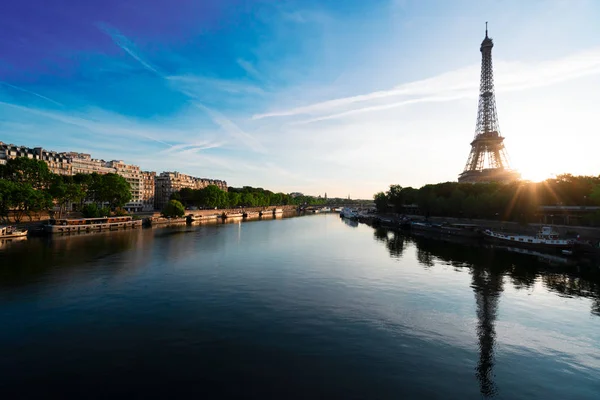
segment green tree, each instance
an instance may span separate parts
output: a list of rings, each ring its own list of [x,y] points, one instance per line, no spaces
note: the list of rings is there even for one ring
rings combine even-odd
[[[185,209],[183,205],[180,201],[174,200],[170,200],[165,206],[162,211],[161,214],[166,217],[181,217],[185,215]]]
[[[120,175],[109,173],[98,177],[94,177],[94,181],[91,186],[91,189],[94,193],[95,201],[99,203],[108,203],[112,209],[123,206],[132,199],[131,189],[129,183]]]
[[[50,181],[52,175],[48,168],[47,164],[43,160],[30,159],[26,157],[19,157],[17,158],[8,160],[5,166],[1,169],[2,178],[10,180],[17,183],[21,183],[30,186],[34,189],[43,189],[47,187]]]
[[[232,208],[237,207],[241,202],[241,194],[236,192],[229,192],[227,193],[228,201],[228,206]]]
[[[9,215],[10,210],[15,207],[15,201],[14,196],[17,190],[17,184],[11,181],[4,179],[0,179],[0,222],[8,223]]]
[[[99,217],[99,209],[96,203],[88,203],[83,206],[81,210],[82,214],[83,214],[84,218],[95,218]]]
[[[66,177],[55,175],[53,178],[49,188],[50,195],[55,199],[56,203],[59,207],[59,218],[62,218],[68,204],[73,203],[80,203],[87,196],[82,186],[82,185],[75,183],[73,177]]]

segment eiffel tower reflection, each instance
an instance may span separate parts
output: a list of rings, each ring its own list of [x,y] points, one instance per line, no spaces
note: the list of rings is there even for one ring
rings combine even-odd
[[[477,315],[478,321],[477,330],[479,353],[479,360],[476,369],[476,376],[479,382],[481,394],[485,397],[493,397],[497,393],[497,389],[494,380],[493,368],[495,363],[495,354],[494,356],[496,334],[495,329],[495,323],[499,298],[503,288],[503,279],[502,275],[489,269],[474,267],[472,271],[472,287],[474,291],[477,309]]]

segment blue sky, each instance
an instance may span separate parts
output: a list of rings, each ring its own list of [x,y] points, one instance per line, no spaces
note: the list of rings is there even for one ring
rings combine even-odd
[[[475,128],[481,44],[486,20],[495,43],[493,53],[499,122],[511,162],[527,178],[538,179],[562,172],[600,175],[600,138],[596,122],[600,101],[600,4],[593,0],[519,1],[503,0],[469,1],[348,0],[344,1],[235,1],[149,0],[61,1],[23,0],[5,5],[0,20],[0,141],[63,151],[87,151],[97,158],[126,160],[148,170],[174,170],[198,176],[225,179],[232,186],[252,185],[287,192],[296,191],[333,196],[369,197],[393,183],[414,186],[456,179],[464,167]]]

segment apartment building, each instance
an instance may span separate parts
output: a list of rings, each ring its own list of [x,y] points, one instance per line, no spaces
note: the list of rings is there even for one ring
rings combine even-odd
[[[126,210],[130,212],[135,212],[142,211],[143,205],[143,199],[142,195],[143,189],[143,177],[139,166],[127,164],[121,160],[112,160],[104,164],[104,166],[111,169],[113,173],[115,173],[121,176],[129,183],[132,196],[132,200],[123,207]]]
[[[168,202],[172,194],[179,191],[184,188],[188,188],[196,190],[205,188],[209,185],[215,185],[227,192],[227,182],[220,180],[202,178],[198,178],[177,172],[163,172],[155,177],[155,208],[159,210],[163,208]]]
[[[103,160],[93,159],[90,154],[84,153],[69,152],[67,153],[61,153],[63,154],[71,159],[72,169],[72,174],[88,174],[97,173],[102,175],[109,173],[115,173],[115,169],[107,165],[107,163]]]
[[[142,211],[150,211],[154,210],[155,196],[155,184],[156,172],[152,171],[142,171]]]
[[[40,147],[30,148],[22,146],[18,146],[11,144],[6,144],[0,141],[0,164],[5,164],[8,160],[20,157],[25,157],[31,159],[41,160],[45,162],[51,172],[60,175],[72,175],[72,166],[71,159],[63,153],[59,153],[52,151],[47,151]]]

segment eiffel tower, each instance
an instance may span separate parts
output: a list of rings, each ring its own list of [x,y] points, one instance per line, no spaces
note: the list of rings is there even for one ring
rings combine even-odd
[[[487,21],[486,24],[486,34],[480,48],[482,55],[480,90],[476,131],[474,139],[471,143],[471,151],[464,170],[459,176],[458,181],[467,183],[488,182],[508,182],[517,180],[521,177],[517,172],[510,169],[507,153],[503,143],[504,139],[500,134],[497,115],[493,79],[492,56],[493,41],[488,36]]]

